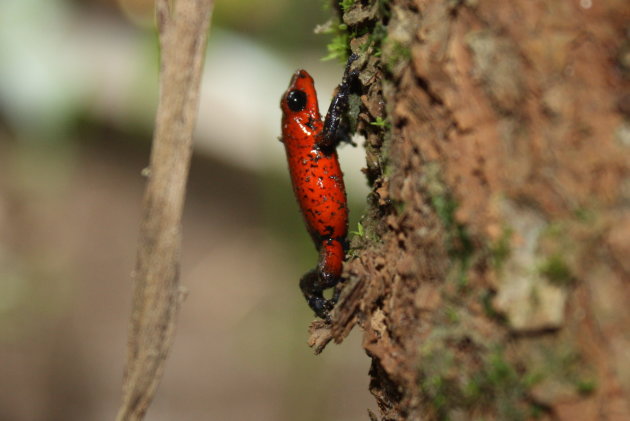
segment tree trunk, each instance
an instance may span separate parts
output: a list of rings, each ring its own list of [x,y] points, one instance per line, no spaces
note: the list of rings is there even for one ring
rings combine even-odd
[[[370,388],[380,406],[382,420],[523,420],[532,418],[562,420],[630,420],[630,178],[630,3],[626,0],[505,1],[377,0],[355,3],[342,11],[354,51],[360,53],[362,95],[358,128],[366,137],[368,179],[373,184],[369,207],[354,238],[345,271],[348,279],[330,328],[315,323],[312,341],[319,352],[330,338],[340,342],[355,324],[364,330],[364,348],[372,359]]]

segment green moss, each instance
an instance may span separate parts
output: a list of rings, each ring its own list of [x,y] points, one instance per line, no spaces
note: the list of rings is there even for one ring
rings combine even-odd
[[[576,388],[578,392],[582,395],[589,395],[593,393],[596,388],[596,382],[593,380],[579,380],[576,384]]]
[[[499,419],[521,420],[525,418],[522,409],[524,399],[526,393],[526,389],[523,377],[515,367],[504,357],[504,353],[502,349],[497,347],[487,356],[480,370],[473,375],[470,381],[479,392],[478,395],[468,401],[469,405],[475,405],[478,399],[486,400],[485,404],[491,407],[493,412],[497,413]],[[471,385],[468,389],[472,389]]]
[[[531,403],[530,406],[530,417],[535,419],[539,419],[549,412],[548,409],[541,405],[535,403]]]
[[[485,372],[480,373],[483,375],[482,380],[486,380],[494,388],[503,386],[507,384],[512,384],[518,381],[518,375],[516,370],[506,360],[499,349],[497,349],[491,353],[487,361]]]
[[[442,222],[447,232],[447,248],[450,256],[464,258],[472,253],[472,243],[463,224],[457,223],[455,219],[455,212],[458,205],[449,194],[445,193],[431,195],[431,202],[436,213]]]
[[[360,237],[362,237],[366,234],[365,233],[362,223],[359,221],[357,224],[357,231],[350,231],[351,234],[356,235]]]
[[[531,411],[526,401],[528,385],[524,374],[505,358],[504,350],[500,347],[482,348],[476,356],[468,354],[453,353],[448,347],[446,337],[422,352],[422,373],[420,386],[426,400],[427,409],[434,413],[436,419],[447,420],[453,411],[464,411],[468,413],[487,414],[490,418],[516,420],[526,419]],[[476,364],[472,361],[481,362]]]
[[[455,221],[455,212],[457,208],[457,203],[447,194],[440,194],[431,197],[431,202],[438,216],[441,220],[446,230],[446,246],[449,256],[455,261],[456,265],[451,275],[451,279],[455,281],[460,288],[466,287],[468,283],[468,271],[471,265],[472,257],[474,250],[473,244],[464,225]]]
[[[489,318],[498,321],[503,324],[508,323],[505,315],[496,311],[492,304],[492,299],[496,294],[493,290],[486,289],[481,293],[480,298],[484,312]]]
[[[390,157],[390,152],[392,140],[391,131],[384,131],[383,142],[380,148],[367,144],[366,147],[366,151],[368,158],[368,169],[369,167],[369,156],[373,157],[375,166],[381,169],[381,174],[387,178],[392,177],[395,172],[398,168],[389,157]]]
[[[596,382],[593,380],[591,368],[586,364],[580,353],[573,348],[566,345],[561,347],[556,346],[547,351],[546,369],[555,380],[572,386],[577,393],[581,395],[587,395],[592,393],[596,388]]]
[[[431,196],[431,202],[435,210],[437,215],[441,220],[445,227],[450,227],[454,225],[454,213],[457,207],[457,205],[455,201],[451,199],[448,195],[442,192],[440,192]]]
[[[539,273],[546,278],[553,284],[559,286],[566,286],[571,284],[573,277],[570,269],[561,255],[557,254],[553,254],[546,259],[540,266],[538,269]]]
[[[391,202],[390,202],[394,209],[397,215],[402,215],[404,212],[406,208],[406,202],[398,200],[391,200]]]
[[[377,1],[379,5],[379,10],[382,15],[386,17],[390,16],[390,6],[391,0],[377,0]]]
[[[460,320],[460,318],[456,308],[449,306],[445,308],[445,312],[447,319],[449,323],[454,324],[458,323]]]
[[[322,32],[326,34],[333,34],[333,37],[330,42],[326,46],[328,53],[322,60],[325,61],[337,59],[343,62],[347,61],[349,55],[350,47],[349,48],[350,35],[347,30],[347,25],[343,24],[333,25],[330,28]]]
[[[587,208],[581,207],[574,209],[574,214],[578,221],[585,223],[592,223],[595,219],[595,212],[592,210]]]
[[[401,42],[395,41],[388,42],[387,38],[383,43],[383,55],[385,64],[388,71],[393,72],[396,67],[401,63],[410,60],[411,56],[411,51],[409,47]]]
[[[348,253],[353,253],[353,249],[361,249],[369,244],[375,244],[383,242],[382,235],[378,234],[382,231],[383,218],[375,204],[376,199],[372,198],[368,195],[368,207],[366,211],[357,223],[357,230],[349,232],[354,235],[350,241],[350,249]]]
[[[452,400],[457,391],[457,385],[451,374],[454,372],[455,362],[455,355],[448,349],[436,349],[426,350],[423,353],[423,366],[425,370],[420,382],[420,387],[424,395],[427,399],[431,410],[435,411],[436,415],[438,419],[447,419],[447,414],[452,405]]]
[[[565,398],[572,395],[576,397],[590,394],[597,388],[592,369],[576,349],[572,343],[558,343],[556,340],[539,344],[535,344],[523,350],[528,359],[525,363],[530,367],[530,375],[528,385],[540,384],[540,389],[553,401],[555,394]]]
[[[494,243],[490,247],[490,256],[492,264],[496,270],[501,271],[505,262],[511,255],[511,241],[513,230],[511,227],[503,227],[502,233],[499,239]]]
[[[371,125],[384,128],[387,129],[391,128],[391,124],[385,119],[384,119],[381,117],[377,117],[375,121],[369,123]]]
[[[564,238],[567,234],[567,229],[566,224],[560,221],[555,221],[547,225],[542,234],[544,238],[555,240],[560,240]]]
[[[545,377],[543,373],[532,372],[529,372],[523,377],[523,381],[526,388],[530,388],[537,384],[541,382],[544,378]]]
[[[360,96],[353,94],[349,95],[347,118],[349,126],[349,130],[348,133],[355,133],[357,126],[360,112],[361,112],[362,103],[360,97]]]
[[[319,33],[334,34],[333,38],[327,47],[328,53],[324,60],[338,59],[344,63],[350,53],[350,40],[356,40],[365,36],[360,47],[360,51],[365,54],[371,46],[373,49],[369,55],[376,56],[381,56],[381,46],[384,40],[387,36],[387,29],[383,22],[383,18],[389,16],[389,0],[377,0],[378,13],[375,19],[350,27],[342,22],[337,25],[327,25],[325,29],[320,29]],[[351,13],[353,8],[358,5],[356,0],[339,0],[339,5],[341,9],[341,15],[338,19],[343,19],[344,14]]]
[[[366,52],[371,46],[373,50],[372,56],[379,57],[382,55],[382,46],[385,41],[387,37],[387,28],[381,21],[377,21],[374,26],[368,37],[367,42],[362,45],[361,50],[362,52]]]
[[[439,165],[431,163],[426,166],[424,178],[432,206],[443,225],[446,232],[446,239],[445,244],[447,252],[455,264],[449,278],[454,280],[460,289],[465,288],[468,284],[468,271],[472,262],[474,250],[474,245],[464,225],[456,221],[455,214],[458,205],[448,191],[441,179]]]
[[[345,12],[353,6],[355,2],[355,0],[340,0],[339,3],[340,6],[343,11],[344,12]]]

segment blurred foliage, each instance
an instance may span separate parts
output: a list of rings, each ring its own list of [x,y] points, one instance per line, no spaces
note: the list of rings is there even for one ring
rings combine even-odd
[[[321,48],[326,41],[315,35],[313,31],[315,25],[327,19],[327,14],[323,9],[321,1],[263,0],[230,0],[232,1],[217,2],[216,7],[214,24],[232,28],[237,31],[284,50],[297,50]]]
[[[0,369],[0,387],[17,383],[0,403],[0,419],[23,420],[66,419],[109,419],[118,396],[124,356],[131,271],[143,182],[141,171],[146,164],[157,95],[158,52],[153,21],[153,0],[0,0],[0,346],[0,358],[7,362]],[[329,18],[320,1],[262,0],[217,0],[208,54],[220,49],[239,59],[228,63],[225,55],[214,55],[212,80],[222,81],[203,93],[207,115],[214,112],[233,126],[245,120],[257,131],[240,148],[215,127],[199,135],[198,147],[205,143],[229,145],[238,154],[244,150],[265,164],[255,168],[237,160],[230,161],[211,149],[196,148],[191,172],[185,218],[182,275],[191,292],[184,308],[176,342],[161,390],[166,397],[157,397],[151,413],[171,419],[174,412],[186,419],[207,419],[208,413],[195,418],[195,409],[231,415],[265,402],[256,419],[360,419],[358,411],[345,409],[370,403],[364,383],[368,360],[356,357],[359,347],[344,343],[345,349],[315,358],[305,344],[305,327],[312,316],[299,291],[298,277],[316,264],[317,256],[294,200],[281,146],[275,139],[279,131],[278,99],[296,63],[306,62],[310,66],[324,56],[327,37],[313,34],[313,27]],[[356,221],[363,204],[351,203],[351,219]],[[224,372],[217,392],[212,374]],[[232,103],[219,95],[216,102],[207,100],[220,89]],[[219,114],[230,105],[242,114]],[[255,80],[242,81],[239,92],[231,85],[248,77]],[[253,379],[263,379],[265,387],[257,388]],[[259,157],[260,145],[270,153]],[[361,383],[349,392],[345,387]],[[353,150],[359,160],[362,151]]]
[[[86,44],[93,40],[72,38],[72,34],[83,24],[89,25],[92,20],[115,23],[111,28],[121,32],[135,32],[135,42],[117,59],[144,63],[130,75],[121,75],[128,87],[125,108],[132,110],[148,110],[147,115],[152,116],[155,94],[157,51],[153,21],[153,0],[5,0],[0,3],[0,64],[0,114],[21,139],[57,141],[67,138],[79,116],[85,115],[86,109],[96,95],[102,96],[98,89],[107,89],[115,96],[117,91],[107,86],[113,82],[106,78],[99,87],[94,85],[94,72],[92,67],[116,66],[116,63],[101,63],[107,53],[108,45],[98,45],[99,50],[90,51]],[[282,53],[323,56],[327,38],[314,34],[313,28],[327,18],[321,1],[259,0],[217,1],[211,30],[218,31],[227,30],[252,40],[267,49]],[[121,113],[117,115],[112,109],[113,116],[132,126],[148,117]],[[103,28],[96,27],[93,35],[96,39]],[[88,48],[88,57],[83,55],[82,48]],[[241,50],[233,54],[244,54]]]
[[[215,4],[212,25],[232,30],[258,40],[266,45],[273,45],[278,49],[288,50],[321,48],[325,41],[314,35],[313,30],[316,24],[322,22],[328,18],[329,14],[324,10],[329,0],[312,1],[274,0],[231,0],[225,1],[217,0]],[[154,0],[69,0],[82,7],[89,5],[107,8],[116,13],[121,13],[134,23],[148,27],[152,26]]]

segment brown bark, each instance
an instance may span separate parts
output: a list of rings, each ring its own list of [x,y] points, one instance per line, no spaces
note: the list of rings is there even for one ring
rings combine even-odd
[[[181,245],[181,221],[192,148],[192,136],[196,120],[201,76],[213,0],[177,0],[169,4],[168,0],[156,0],[156,7],[161,56],[160,91],[147,185],[145,193],[134,279],[134,291],[122,401],[116,420],[143,420],[162,375],[166,358],[174,337],[175,325],[182,294],[179,282],[179,257]]]
[[[366,13],[369,7],[358,1],[344,14],[344,22],[372,33],[352,41],[353,50],[361,52],[363,94],[359,128],[366,136],[368,175],[374,184],[369,209],[362,222],[363,235],[355,237],[346,271],[349,278],[331,328],[315,323],[312,341],[319,352],[331,338],[340,342],[356,323],[364,330],[364,349],[372,357],[371,386],[384,420],[487,419],[630,420],[630,250],[630,32],[630,4],[626,1],[479,1],[392,0],[388,8]],[[384,26],[387,36],[379,40],[374,34]],[[380,117],[390,124],[369,125]]]

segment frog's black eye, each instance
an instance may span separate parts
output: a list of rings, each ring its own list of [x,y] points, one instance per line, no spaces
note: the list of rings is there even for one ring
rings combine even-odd
[[[306,93],[300,90],[291,90],[287,95],[287,104],[290,110],[296,112],[301,111],[305,108],[307,100]]]

